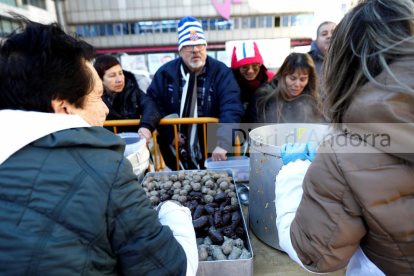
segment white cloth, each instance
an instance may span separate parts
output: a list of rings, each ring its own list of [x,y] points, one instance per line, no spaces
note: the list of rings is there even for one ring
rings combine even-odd
[[[278,230],[278,234],[280,246],[290,257],[294,261],[300,265],[306,270],[311,273],[301,262],[297,255],[297,254],[292,245],[290,235],[290,227],[295,215],[303,194],[302,183],[307,170],[311,162],[308,160],[298,160],[294,162],[291,162],[284,166],[282,168],[276,177],[275,189],[276,195],[275,201],[277,218],[276,219],[276,225]]]
[[[371,262],[360,247],[359,246],[357,250],[354,254],[350,260],[347,271],[346,275],[349,276],[360,276],[364,275],[377,276],[385,276],[385,275],[375,264]]]
[[[159,211],[159,220],[163,226],[164,225],[169,226],[172,231],[174,236],[183,248],[186,254],[187,260],[187,276],[195,276],[198,268],[198,252],[197,248],[195,232],[193,227],[191,213],[187,207],[183,207],[178,205],[170,201],[166,201],[161,207]]]
[[[290,227],[302,198],[303,191],[302,186],[303,180],[309,167],[311,162],[307,160],[298,160],[283,166],[276,178],[276,199],[275,199],[277,218],[276,219],[276,224],[278,231],[280,246],[290,257],[293,260],[303,267],[309,272],[315,273],[305,268],[298,257],[297,254],[292,245],[290,235]],[[373,263],[367,258],[361,248],[359,247],[350,260],[347,269],[346,276],[363,276],[367,275],[374,276],[385,276],[385,274]],[[320,275],[325,273],[316,273]]]
[[[66,129],[82,127],[90,127],[90,125],[81,117],[77,115],[70,115],[50,113],[37,112],[17,110],[0,110],[0,117],[1,127],[3,130],[0,136],[0,165],[13,154],[25,146],[38,139],[54,132]]]
[[[150,155],[149,151],[146,145],[146,141],[145,139],[141,139],[136,147],[138,149],[133,153],[131,154],[126,157],[131,163],[133,168],[133,173],[137,175],[140,175],[144,173],[147,169],[149,165]]]

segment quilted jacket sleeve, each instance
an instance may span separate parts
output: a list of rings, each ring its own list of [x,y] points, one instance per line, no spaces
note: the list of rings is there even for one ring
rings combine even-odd
[[[111,189],[108,210],[108,230],[113,252],[118,256],[120,263],[120,267],[124,275],[185,275],[187,268],[187,262],[185,253],[182,247],[174,237],[169,227],[162,226],[158,219],[158,214],[151,206],[150,202],[141,186],[132,172],[131,164],[124,157],[120,164],[115,181]]]
[[[303,183],[303,197],[290,228],[292,244],[300,260],[307,269],[316,272],[332,272],[345,267],[357,249],[362,238],[367,233],[362,218],[362,211],[351,192],[341,168],[337,156],[328,141],[318,149],[318,153],[308,170]]]

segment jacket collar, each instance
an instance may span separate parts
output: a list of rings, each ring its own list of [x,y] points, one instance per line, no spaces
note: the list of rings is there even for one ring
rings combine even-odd
[[[323,54],[318,47],[315,41],[314,40],[311,44],[311,47],[310,52],[313,52],[315,56],[316,56],[321,60],[325,59]]]
[[[0,120],[2,123],[2,127],[7,130],[8,134],[0,136],[0,165],[16,152],[22,148],[36,140],[54,132],[72,128],[86,127],[90,127],[90,125],[78,115],[69,115],[50,113],[35,112],[18,110],[0,110]]]

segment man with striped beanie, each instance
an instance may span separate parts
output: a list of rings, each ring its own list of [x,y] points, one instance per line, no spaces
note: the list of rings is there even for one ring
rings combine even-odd
[[[150,86],[147,91],[148,95],[155,100],[163,117],[173,114],[179,118],[214,117],[219,118],[219,124],[215,143],[216,147],[212,152],[212,161],[224,161],[227,157],[227,152],[231,149],[232,139],[231,129],[236,127],[240,122],[244,112],[240,97],[240,89],[231,70],[223,63],[207,56],[207,42],[200,22],[192,17],[185,17],[178,22],[178,48],[180,57],[160,67],[156,73]],[[174,132],[172,126],[159,126],[158,130],[160,134],[158,140],[164,160],[168,167],[174,170],[180,166],[185,169],[202,169],[204,164],[204,146],[202,126],[192,125],[180,125],[178,141],[180,149],[179,165],[176,161]]]

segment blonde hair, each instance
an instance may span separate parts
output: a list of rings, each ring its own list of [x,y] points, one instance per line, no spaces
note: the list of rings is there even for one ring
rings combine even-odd
[[[322,85],[322,90],[326,97],[323,106],[323,115],[332,122],[335,129],[339,129],[343,118],[358,88],[366,83],[371,82],[383,87],[387,85],[378,83],[374,78],[384,70],[390,74],[399,85],[398,89],[413,93],[412,89],[398,81],[388,66],[398,58],[414,54],[414,5],[413,0],[363,0],[345,15],[334,31],[331,42],[323,67],[324,81]]]
[[[319,94],[317,86],[317,73],[312,59],[308,54],[298,53],[293,53],[286,57],[286,58],[274,77],[269,81],[269,87],[274,90],[270,90],[267,88],[262,88],[257,92],[265,94],[265,96],[259,98],[256,105],[257,113],[259,114],[263,114],[263,119],[266,120],[266,107],[268,103],[274,99],[276,103],[279,114],[279,118],[283,118],[282,111],[284,102],[293,100],[299,97],[309,97],[313,98],[319,103]],[[292,98],[287,89],[286,80],[286,76],[295,72],[297,70],[309,74],[308,82],[303,91],[298,97]]]

